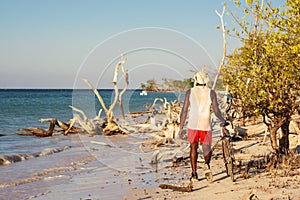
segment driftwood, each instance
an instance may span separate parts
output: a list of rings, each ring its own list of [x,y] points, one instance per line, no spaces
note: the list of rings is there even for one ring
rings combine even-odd
[[[165,117],[162,123],[162,129],[161,129],[167,139],[170,140],[179,138],[178,132],[179,134],[180,115],[181,109],[180,105],[177,100],[176,100],[172,102],[168,102],[166,98],[155,98],[151,108],[153,112],[153,117],[155,112],[154,108],[158,100],[162,102],[162,105],[159,111],[161,112],[159,113],[165,114]]]
[[[250,193],[245,194],[243,199],[246,200],[258,200],[259,199],[256,194],[257,191],[255,190],[253,191],[248,192]]]
[[[32,128],[28,129],[30,128],[20,129],[23,131],[29,132],[32,134],[19,134],[17,135],[24,136],[29,136],[44,137],[48,137],[52,136],[52,135],[54,131],[55,125],[57,121],[57,120],[53,118],[51,118],[50,123],[48,130],[47,130],[40,128]],[[43,122],[46,120],[41,120],[41,122]]]
[[[112,135],[118,133],[125,134],[129,133],[119,125],[117,123],[115,118],[113,114],[113,110],[119,100],[122,117],[124,120],[124,113],[122,103],[122,96],[128,88],[129,81],[128,80],[128,71],[123,68],[127,60],[122,56],[120,61],[116,64],[114,74],[113,80],[114,90],[114,99],[112,103],[108,108],[105,104],[102,97],[98,91],[88,80],[84,79],[83,80],[92,90],[96,96],[105,113],[106,117],[104,122],[100,123],[100,113],[93,119],[88,119],[83,111],[78,108],[73,107],[75,106],[70,106],[74,111],[78,112],[83,116],[81,117],[75,113],[73,118],[87,133],[93,134],[101,132],[105,135]],[[125,80],[126,85],[123,90],[119,94],[119,90],[117,84],[118,75],[120,66],[121,67]]]
[[[102,146],[111,147],[111,148],[114,147],[109,144],[103,142],[97,141],[92,141],[89,143],[95,144],[104,145]]]
[[[73,118],[72,121],[73,123],[77,122],[83,129],[83,130],[89,134],[96,134],[100,132],[100,128],[98,124],[100,123],[100,117],[102,110],[103,109],[100,109],[97,116],[92,119],[88,119],[85,113],[81,110],[73,106],[68,106],[71,108],[75,111],[81,114],[83,116],[81,116],[77,114],[73,114]],[[99,123],[96,123],[97,122]]]
[[[103,108],[106,114],[107,121],[103,124],[103,131],[104,135],[111,135],[117,133],[127,134],[127,131],[126,131],[119,126],[116,122],[115,118],[112,111],[116,105],[117,101],[120,100],[118,101],[122,100],[122,95],[126,90],[128,86],[128,71],[124,69],[124,65],[125,65],[126,60],[122,55],[121,61],[120,61],[116,64],[115,69],[113,81],[115,96],[114,100],[108,110],[102,100],[102,104],[100,100],[101,105]],[[125,78],[126,85],[124,89],[122,91],[120,96],[119,91],[117,84],[117,81],[119,69],[121,67],[123,74]],[[123,109],[121,101],[120,103],[119,101],[121,109]],[[98,93],[99,95],[98,91],[93,89],[93,91]],[[124,115],[124,111],[120,111],[123,112]]]
[[[60,127],[64,132],[64,135],[68,135],[70,133],[75,134],[73,133],[77,133],[81,131],[80,129],[74,126],[75,120],[71,119],[68,123],[64,123],[64,122],[58,120],[56,121],[56,125]]]
[[[170,138],[175,139],[179,138],[179,133],[180,115],[181,110],[179,105],[175,103],[171,103],[173,104],[169,104],[168,107],[166,116],[165,121],[165,128],[162,130],[165,132],[166,138]]]
[[[190,185],[183,187],[185,186],[176,186],[168,184],[161,184],[158,186],[162,189],[169,189],[182,192],[192,192],[193,186],[191,181],[189,184]]]
[[[172,166],[174,167],[178,166],[183,163],[185,164],[190,157],[190,155],[188,155],[179,157],[173,159]]]
[[[126,60],[126,58],[125,60],[123,56],[122,55],[122,59],[120,63],[123,74],[125,78],[125,84],[126,82],[125,86],[121,92],[120,91],[119,98],[119,103],[122,119],[123,120],[125,120],[125,115],[122,102],[122,97],[126,90],[127,90],[129,83],[128,74],[128,70],[125,70],[124,67]]]
[[[163,140],[165,144],[166,143],[169,143],[178,138],[179,138],[179,130],[180,116],[181,108],[178,100],[172,101],[173,102],[168,102],[166,98],[155,98],[150,108],[146,110],[138,112],[131,113],[127,114],[133,119],[135,119],[140,116],[148,116],[148,118],[143,122],[142,123],[146,125],[146,124],[150,124],[146,127],[148,131],[154,131],[152,130],[158,131],[160,130],[159,135],[160,133],[162,138],[161,138],[156,141],[159,145]],[[163,104],[157,109],[156,105],[159,101]],[[158,148],[154,147],[153,150],[157,149]],[[161,118],[158,121],[157,118]]]
[[[161,161],[172,161],[178,157],[181,157],[186,151],[187,141],[177,140],[179,137],[178,133],[179,131],[180,112],[181,110],[180,105],[178,99],[172,102],[168,102],[166,98],[155,98],[153,102],[150,110],[146,110],[141,112],[132,113],[134,119],[139,116],[148,115],[147,124],[140,124],[140,126],[135,126],[136,132],[142,133],[145,129],[147,133],[151,133],[155,134],[147,140],[140,142],[135,142],[135,144],[140,144],[139,148],[141,152],[146,153],[153,152],[151,163],[156,164]],[[161,101],[162,104],[158,111],[155,108],[157,102]],[[185,141],[185,144],[179,144]]]
[[[155,106],[157,102],[157,101],[161,101],[163,106],[162,108],[165,109],[167,109],[167,107],[169,104],[169,103],[166,98],[162,99],[163,98],[155,98],[152,104],[151,109],[154,110]]]
[[[18,133],[18,135],[23,136],[29,136],[44,137],[48,137],[52,136],[55,130],[55,125],[59,127],[64,131],[64,135],[66,135],[69,133],[77,133],[81,130],[80,129],[72,125],[74,125],[73,121],[72,123],[72,119],[69,123],[65,123],[55,118],[43,118],[39,120],[41,123],[50,121],[50,124],[48,130],[47,130],[40,128],[26,128],[20,129],[20,131],[31,132],[27,134],[25,133]]]

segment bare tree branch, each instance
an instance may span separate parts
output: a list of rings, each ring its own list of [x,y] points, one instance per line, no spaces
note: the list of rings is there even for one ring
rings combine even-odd
[[[217,75],[216,76],[213,84],[212,89],[215,89],[216,83],[220,74],[221,70],[225,63],[226,53],[226,33],[225,26],[223,18],[225,11],[226,7],[224,6],[223,5],[223,10],[221,14],[217,11],[216,12],[216,13],[219,17],[221,21],[222,34],[223,38],[223,54],[222,59],[219,66]]]

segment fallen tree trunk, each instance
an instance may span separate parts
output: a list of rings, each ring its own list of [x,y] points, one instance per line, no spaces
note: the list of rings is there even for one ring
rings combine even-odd
[[[80,131],[82,131],[77,127],[73,126],[74,124],[73,120],[69,120],[71,121],[69,123],[65,123],[56,119],[57,118],[44,118],[40,119],[40,121],[41,123],[48,122],[49,120],[50,124],[48,130],[40,128],[26,128],[20,129],[20,131],[31,132],[27,134],[25,133],[18,133],[18,135],[23,136],[29,136],[44,137],[48,137],[52,136],[55,130],[55,124],[56,125],[61,128],[61,130],[57,130],[55,131],[59,131],[63,130],[64,131],[64,135],[66,135],[69,133],[77,133]]]
[[[50,118],[46,120],[41,120],[41,122],[47,121],[50,120],[50,122],[49,129],[47,130],[40,128],[36,128],[29,129],[27,128],[21,130],[23,131],[29,132],[32,134],[21,134],[21,133],[17,135],[24,136],[28,136],[45,137],[49,137],[53,135],[53,133],[57,120],[53,118]]]

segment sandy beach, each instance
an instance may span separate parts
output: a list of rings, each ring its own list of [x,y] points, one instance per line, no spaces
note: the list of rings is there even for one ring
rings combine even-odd
[[[119,135],[108,137],[98,135],[91,137],[87,135],[74,136],[74,146],[62,152],[1,167],[1,185],[0,199],[125,199],[213,199],[300,199],[299,185],[300,187],[300,168],[289,171],[285,170],[277,170],[276,174],[268,172],[260,171],[254,168],[250,168],[249,172],[246,176],[242,169],[235,169],[235,183],[227,176],[220,148],[216,148],[213,155],[211,166],[214,178],[211,184],[204,179],[201,158],[198,164],[198,172],[200,181],[193,183],[193,192],[182,192],[159,188],[159,184],[170,184],[178,186],[188,186],[191,171],[189,159],[172,168],[172,162],[166,162],[160,165],[151,165],[150,161],[152,153],[137,153],[138,145],[135,141],[140,141],[142,137]],[[235,156],[238,157],[263,154],[271,150],[268,141],[264,144],[261,136],[243,141],[234,142]],[[290,135],[294,146],[298,141],[298,135]]]
[[[285,170],[278,170],[276,175],[269,172],[258,172],[255,168],[250,170],[246,177],[243,172],[235,169],[235,182],[232,182],[226,173],[223,160],[215,156],[211,163],[214,179],[212,183],[207,182],[203,174],[203,163],[198,163],[198,172],[200,175],[200,181],[193,184],[193,192],[181,192],[169,190],[163,190],[157,187],[137,189],[132,191],[131,195],[127,195],[125,199],[184,199],[188,200],[193,199],[234,199],[238,200],[243,199],[293,199],[300,200],[300,193],[299,189],[300,185],[299,176],[300,170],[299,168],[295,171],[287,175]],[[247,149],[245,153],[239,154],[239,156],[248,154],[257,155],[270,150],[265,144],[255,140],[249,141],[241,141],[236,143],[234,148],[240,150],[246,147]],[[168,169],[167,174],[173,174],[169,176],[174,178],[174,185],[185,185],[189,184],[188,177],[190,174],[190,169],[188,165],[183,167]],[[299,160],[299,155],[297,159]]]

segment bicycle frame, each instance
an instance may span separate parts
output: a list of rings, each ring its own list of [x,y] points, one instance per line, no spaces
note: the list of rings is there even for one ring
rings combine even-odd
[[[226,170],[227,175],[231,177],[231,179],[233,182],[235,181],[234,176],[234,156],[233,154],[231,140],[232,138],[229,133],[228,129],[225,128],[226,133],[224,135],[223,130],[222,130],[219,138],[211,150],[213,152],[217,144],[221,141],[222,141],[222,150],[223,158]]]
[[[223,136],[222,141],[222,150],[224,162],[227,174],[228,175],[230,176],[232,181],[234,181],[234,159],[232,149],[231,141],[231,137],[229,136]]]

